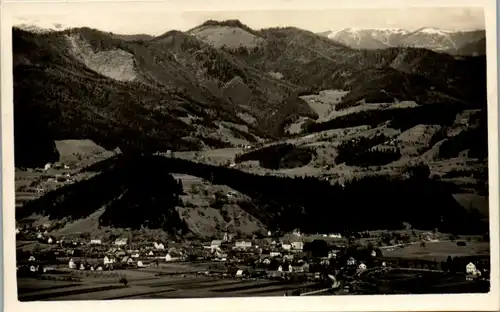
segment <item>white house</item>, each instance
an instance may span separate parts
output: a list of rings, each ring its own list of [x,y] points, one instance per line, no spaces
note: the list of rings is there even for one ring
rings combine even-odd
[[[304,243],[301,241],[294,241],[296,242],[292,242],[291,245],[292,249],[296,251],[302,251],[304,246]]]
[[[244,249],[251,248],[252,246],[252,242],[250,241],[241,240],[237,240],[235,243],[235,247],[240,249]]]
[[[134,258],[139,258],[140,257],[139,253],[134,253],[136,254],[132,254],[131,257]]]
[[[42,239],[43,237],[42,233],[38,233],[37,238],[38,239]]]
[[[155,249],[158,250],[164,250],[165,248],[164,244],[162,243],[157,244],[155,241],[154,246],[155,244]]]
[[[73,260],[74,259],[70,259],[69,262],[68,267],[69,265],[69,269],[76,269],[76,265]]]
[[[291,274],[293,272],[293,268],[291,264],[290,263],[288,269]]]
[[[477,270],[476,266],[471,262],[470,263],[466,265],[466,273],[469,274],[474,274]]]
[[[35,257],[34,256],[30,256],[29,260],[28,261],[32,262],[36,261]]]
[[[367,269],[367,268],[366,264],[362,263],[358,266],[358,270],[361,271],[363,271]]]
[[[271,263],[270,259],[268,258],[266,258],[262,260],[262,263],[268,265]]]
[[[165,256],[165,261],[168,262],[179,261],[182,259],[182,255],[179,252],[171,251]]]
[[[282,245],[282,249],[285,250],[290,251],[292,247],[293,246],[289,243],[283,243]]]
[[[45,171],[51,168],[52,164],[51,163],[47,163],[44,167],[43,171],[44,170]]]
[[[270,253],[270,257],[280,257],[281,255],[281,253],[277,251],[271,251]]]
[[[272,234],[271,231],[268,231],[267,234],[269,236],[273,235]]]
[[[328,252],[328,258],[331,259],[336,259],[337,257],[337,252],[336,250],[332,250]]]
[[[85,267],[83,263],[81,263],[80,266],[79,270],[80,269],[81,270],[85,270]]]
[[[374,250],[372,250],[370,254],[372,257],[376,257],[377,255],[376,251]]]
[[[137,263],[137,267],[145,267],[145,266],[141,260],[140,259]]]
[[[90,244],[93,245],[100,245],[102,244],[102,240],[100,239],[91,239]]]
[[[148,256],[154,256],[153,250],[152,252],[151,250],[148,254]]]
[[[16,235],[20,233],[20,229],[18,228],[16,228]]]
[[[281,272],[283,271],[283,269],[281,265],[278,267],[278,271]]]
[[[36,268],[33,264],[31,267],[30,265],[30,271],[32,272],[36,272]]]
[[[47,240],[48,245],[49,244],[52,244],[53,242],[53,240],[50,236]]]
[[[116,239],[114,244],[118,246],[122,246],[127,245],[128,239],[126,238],[118,238],[120,239]]]
[[[98,271],[102,271],[103,270],[102,266],[98,266],[96,270]]]
[[[105,256],[103,260],[103,264],[105,265],[114,263],[115,262],[114,259],[112,259],[107,256]]]

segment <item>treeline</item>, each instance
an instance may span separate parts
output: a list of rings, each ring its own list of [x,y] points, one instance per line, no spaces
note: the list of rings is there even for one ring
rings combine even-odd
[[[29,202],[20,209],[16,209],[16,218],[21,219],[34,214],[48,215],[51,220],[58,220],[65,219],[69,221],[87,217],[104,206],[104,212],[99,218],[99,225],[138,229],[142,226],[150,228],[160,228],[175,235],[180,231],[186,232],[187,226],[180,218],[174,207],[181,205],[179,196],[182,192],[182,183],[174,179],[166,167],[157,167],[145,158],[132,162],[117,162],[93,178],[60,188],[47,194],[39,199]]]
[[[260,165],[265,168],[272,169],[293,168],[307,165],[312,159],[314,151],[310,149],[296,147],[292,144],[283,143],[285,144],[278,144],[266,147],[243,154],[239,154],[235,156],[235,162],[237,163],[254,160],[259,162]]]
[[[313,233],[322,232],[337,232],[345,230],[358,231],[381,229],[400,229],[402,222],[410,222],[415,228],[431,230],[437,227],[442,231],[461,233],[485,233],[489,225],[475,217],[471,217],[466,210],[456,202],[452,195],[455,190],[446,184],[429,178],[429,169],[424,166],[409,167],[407,177],[371,176],[349,181],[342,185],[337,184],[331,185],[326,181],[310,177],[281,177],[269,175],[263,176],[232,169],[201,164],[179,159],[172,159],[150,156],[130,156],[124,155],[108,162],[91,167],[86,170],[102,170],[108,167],[116,166],[116,162],[123,163],[136,162],[139,157],[142,163],[148,163],[150,167],[159,168],[167,172],[187,174],[204,178],[213,183],[226,185],[251,197],[254,202],[242,208],[271,228],[279,227],[283,230],[291,230],[298,228],[305,232]]]
[[[387,164],[397,160],[401,157],[400,149],[396,148],[372,148],[377,145],[384,143],[389,139],[383,134],[379,134],[371,138],[364,137],[343,141],[337,148],[337,155],[335,161],[337,164],[344,163],[350,166],[360,166],[364,167],[369,166],[378,166]]]
[[[486,122],[485,121],[476,128],[471,128],[464,130],[455,136],[450,138],[443,142],[439,149],[439,158],[450,158],[457,157],[461,151],[468,150],[468,157],[475,158],[484,159],[488,157],[488,131]]]
[[[455,103],[443,104],[425,105],[414,107],[385,109],[367,110],[341,116],[324,122],[311,124],[307,125],[306,130],[308,133],[312,133],[335,129],[353,127],[364,125],[368,125],[374,127],[386,121],[390,121],[389,127],[397,129],[406,130],[420,124],[427,124],[432,125],[436,124],[443,125],[452,125],[457,114],[465,108],[463,106]]]

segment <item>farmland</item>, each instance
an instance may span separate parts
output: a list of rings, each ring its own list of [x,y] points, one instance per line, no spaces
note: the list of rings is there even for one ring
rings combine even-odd
[[[31,277],[18,277],[18,283],[19,300],[24,301],[55,300],[85,300],[167,298],[221,297],[262,296],[282,296],[287,292],[314,285],[314,282],[297,282],[249,278],[223,278],[219,276],[210,276],[202,272],[195,272],[196,267],[199,271],[210,264],[205,263],[194,266],[190,264],[177,265],[163,264],[158,268],[153,268],[109,272],[67,271],[61,275],[78,279],[78,281],[62,281],[62,276],[57,276],[57,281],[54,275],[54,280],[47,280]],[[124,276],[128,282],[126,286],[118,282]],[[172,274],[180,270],[185,272],[182,274]]]

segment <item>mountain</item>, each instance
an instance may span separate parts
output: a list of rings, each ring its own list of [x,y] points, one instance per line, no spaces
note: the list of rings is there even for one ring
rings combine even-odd
[[[88,28],[80,28],[40,34],[13,28],[14,75],[14,103],[17,165],[39,166],[57,158],[51,142],[56,140],[89,138],[107,149],[160,150],[198,149],[204,146],[227,146],[279,135],[285,119],[295,115],[314,116],[307,104],[293,96],[300,87],[264,74],[229,55],[181,32],[170,32],[150,40],[124,40],[119,37]],[[45,151],[33,158],[34,151]],[[28,159],[33,159],[35,163],[27,164]],[[34,147],[33,141],[42,146]]]
[[[14,96],[16,167],[42,166],[48,161],[61,162],[72,161],[69,169],[50,169],[39,173],[20,170],[16,172],[16,193],[31,198],[15,211],[17,219],[49,220],[57,225],[56,232],[63,235],[88,231],[103,233],[110,230],[158,231],[172,237],[219,237],[229,229],[246,237],[278,228],[288,230],[298,227],[309,233],[377,229],[399,230],[403,221],[411,223],[415,228],[456,232],[484,233],[487,229],[488,165],[486,95],[486,57],[439,53],[430,49],[398,46],[379,49],[358,49],[306,30],[290,27],[254,30],[236,20],[208,21],[186,32],[170,31],[153,38],[116,35],[88,28],[79,28],[41,34],[14,29]],[[432,31],[418,35],[401,31],[401,38],[430,38]],[[150,155],[169,150],[174,153]],[[118,147],[121,153],[109,151]]]
[[[460,54],[459,52],[462,47],[485,39],[485,30],[467,31],[450,31],[426,27],[413,31],[395,28],[377,29],[363,29],[349,28],[333,31],[324,32],[320,34],[338,42],[343,43],[351,47],[361,49],[376,49],[401,46],[408,47],[424,48],[440,52],[445,52],[451,54]],[[465,55],[473,55],[471,53]]]

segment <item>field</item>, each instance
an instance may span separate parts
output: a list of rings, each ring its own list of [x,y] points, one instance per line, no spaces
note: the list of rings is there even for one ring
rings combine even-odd
[[[426,242],[425,248],[422,248],[418,242],[402,248],[395,247],[392,251],[389,249],[385,249],[382,254],[387,257],[430,260],[442,261],[446,260],[448,256],[454,257],[469,256],[488,256],[490,253],[490,247],[488,242],[466,242],[466,246],[457,246],[456,242],[448,241],[442,241],[438,242]]]
[[[81,281],[43,280],[32,277],[21,277],[17,279],[19,301],[62,300],[91,300],[124,299],[168,298],[231,297],[254,296],[282,296],[287,292],[315,285],[312,283],[302,283],[277,280],[230,278],[208,276],[201,272],[197,274],[193,270],[195,266],[179,264],[162,264],[160,268],[151,269],[124,270],[109,272],[68,271],[66,276],[78,277]],[[123,275],[128,279],[128,286],[124,285],[118,282]],[[180,274],[171,274],[178,271],[184,269],[186,273]],[[202,265],[197,268],[201,269]]]
[[[367,271],[362,278],[363,282],[355,287],[357,291],[366,294],[370,293],[385,294],[393,293],[400,294],[446,293],[481,293],[488,292],[489,288],[489,283],[485,281],[467,281],[464,274],[448,274],[438,271],[415,269],[390,269],[388,270],[379,270]]]

